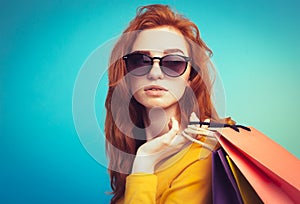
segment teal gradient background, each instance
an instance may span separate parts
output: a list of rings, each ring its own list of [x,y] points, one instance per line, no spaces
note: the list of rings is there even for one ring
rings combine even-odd
[[[73,87],[80,68],[91,52],[103,43],[121,33],[129,21],[134,17],[136,6],[153,3],[169,4],[197,24],[200,28],[202,37],[214,52],[213,60],[221,76],[226,93],[226,114],[240,123],[254,126],[300,158],[299,137],[300,74],[300,47],[299,0],[247,1],[203,1],[199,0],[187,1],[180,0],[166,1],[132,1],[128,0],[120,1],[71,1],[5,0],[0,2],[0,162],[0,203],[108,203],[110,196],[104,193],[110,191],[109,179],[106,169],[95,161],[86,151],[79,141],[73,122],[72,111],[72,101]]]

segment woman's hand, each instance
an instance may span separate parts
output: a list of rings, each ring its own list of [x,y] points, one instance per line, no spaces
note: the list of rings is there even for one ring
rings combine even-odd
[[[200,125],[202,126],[195,124],[197,125],[188,125],[188,126],[181,134],[189,140],[191,141],[199,144],[206,149],[210,151],[213,151],[218,142],[216,132],[209,129],[208,125]],[[193,112],[190,117],[190,122],[200,122],[199,118],[198,118],[194,112]],[[206,119],[203,121],[209,123],[210,121],[210,119]]]
[[[172,155],[180,150],[190,141],[178,133],[179,129],[179,125],[177,120],[175,118],[171,118],[171,129],[165,134],[161,136],[155,138],[151,140],[140,146],[137,152],[136,157],[133,164],[132,173],[142,172],[145,173],[153,173],[155,165],[164,159]]]
[[[155,138],[151,140],[140,146],[137,152],[136,157],[133,164],[132,173],[142,172],[145,173],[153,173],[156,164],[157,164],[164,159],[178,152],[190,142],[195,142],[203,146],[208,152],[213,150],[217,143],[218,142],[216,136],[215,132],[209,130],[208,127],[203,125],[200,128],[200,125],[189,125],[182,133],[178,134],[179,130],[179,126],[178,122],[175,118],[171,118],[171,129],[165,134],[161,136]],[[190,117],[190,121],[200,121],[196,114],[192,113]],[[210,120],[206,118],[205,122],[209,122]]]

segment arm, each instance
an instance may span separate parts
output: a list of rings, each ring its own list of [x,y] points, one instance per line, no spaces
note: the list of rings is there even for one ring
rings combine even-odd
[[[141,146],[139,148],[136,154],[135,160],[134,160],[131,174],[138,173],[146,173],[153,174],[154,172],[155,165],[164,159],[179,151],[187,141],[185,138],[177,134],[179,130],[179,126],[178,122],[175,118],[171,118],[171,129],[167,133],[152,140],[147,142]]]
[[[155,204],[156,202],[157,179],[157,176],[153,174],[147,174],[142,173],[138,174],[132,174],[127,177],[126,182],[126,188],[124,198],[124,204],[142,204],[140,203],[147,204]]]
[[[178,129],[178,122],[174,119],[172,119],[172,127],[169,132],[146,143],[139,148],[133,164],[132,174],[127,177],[126,184],[126,188],[124,196],[124,203],[128,204],[139,203],[143,203],[145,204],[157,202],[157,176],[153,174],[155,165],[163,159],[179,151],[187,143],[187,139],[181,135],[177,135]],[[183,203],[187,200],[196,201],[190,203],[199,203],[199,201],[211,200],[210,191],[211,193],[211,166],[210,159],[204,159],[202,160],[197,160],[184,168],[180,175],[178,175],[170,187],[165,189],[160,200],[165,199],[162,203],[172,203],[175,199],[180,199],[179,203]],[[164,175],[167,177],[170,175]]]
[[[200,160],[196,160],[192,162],[186,166],[182,166],[184,169],[177,175],[171,180],[170,185],[163,186],[163,192],[157,192],[157,182],[160,177],[165,177],[171,174],[169,170],[161,174],[159,173],[158,175],[141,173],[137,174],[132,174],[127,177],[126,188],[124,199],[121,203],[128,204],[142,203],[145,204],[176,204],[187,203],[191,204],[208,203],[212,203],[211,186],[211,155],[205,159]],[[157,199],[157,193],[160,195]],[[191,156],[190,154],[187,156]]]
[[[146,143],[139,148],[136,155],[133,165],[131,174],[126,178],[126,184],[124,198],[124,203],[129,204],[139,203],[150,204],[156,204],[157,184],[157,177],[154,172],[155,165],[163,159],[167,157],[177,151],[186,142],[184,138],[180,136],[181,141],[176,140],[174,143],[178,130],[178,122],[172,117],[172,126],[169,132]]]
[[[156,204],[157,186],[157,177],[154,173],[154,169],[156,164],[157,164],[162,160],[179,151],[186,142],[187,142],[185,138],[177,134],[179,127],[178,123],[176,119],[172,118],[172,125],[170,131],[167,133],[150,141],[147,142],[138,149],[133,165],[131,174],[126,178],[126,185],[124,197],[124,203],[129,204],[139,203],[148,204]]]

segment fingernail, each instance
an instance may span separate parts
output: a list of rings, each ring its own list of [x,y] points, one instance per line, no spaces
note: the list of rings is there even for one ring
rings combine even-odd
[[[190,121],[200,121],[195,113],[196,112],[192,112],[190,117]]]

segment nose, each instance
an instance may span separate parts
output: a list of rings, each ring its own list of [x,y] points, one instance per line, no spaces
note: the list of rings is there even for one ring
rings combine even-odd
[[[164,75],[161,69],[159,64],[159,60],[155,60],[157,59],[153,60],[153,64],[151,69],[147,76],[149,80],[150,79],[155,80],[159,79],[163,79],[164,77]]]

